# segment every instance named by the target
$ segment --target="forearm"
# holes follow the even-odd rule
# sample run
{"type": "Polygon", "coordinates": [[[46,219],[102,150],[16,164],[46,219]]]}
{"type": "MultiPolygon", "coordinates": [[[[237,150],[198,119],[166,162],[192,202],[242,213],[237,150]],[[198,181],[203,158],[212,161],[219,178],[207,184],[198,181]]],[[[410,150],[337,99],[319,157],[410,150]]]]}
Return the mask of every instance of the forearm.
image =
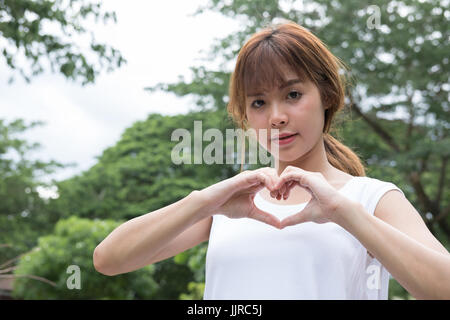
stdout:
{"type": "Polygon", "coordinates": [[[335,222],[345,229],[358,239],[361,243],[390,273],[412,296],[419,299],[450,299],[450,255],[446,255],[429,248],[378,218],[369,214],[361,204],[352,202],[347,208],[336,214],[335,222]]]}
{"type": "Polygon", "coordinates": [[[208,213],[204,209],[204,203],[198,194],[198,191],[194,191],[184,198],[172,204],[157,210],[132,219],[124,223],[118,227],[105,238],[96,248],[94,254],[94,262],[96,269],[105,274],[113,275],[133,271],[146,265],[150,258],[156,254],[168,244],[173,239],[185,230],[202,219],[207,217],[208,213]]]}

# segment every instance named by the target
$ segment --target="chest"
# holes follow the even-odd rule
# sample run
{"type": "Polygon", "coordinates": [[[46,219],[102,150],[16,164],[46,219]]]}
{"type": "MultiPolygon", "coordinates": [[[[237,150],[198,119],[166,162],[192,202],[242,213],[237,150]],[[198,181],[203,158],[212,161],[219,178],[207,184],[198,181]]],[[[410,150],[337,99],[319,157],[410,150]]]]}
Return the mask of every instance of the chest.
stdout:
{"type": "Polygon", "coordinates": [[[344,229],[333,223],[318,224],[310,222],[288,227],[280,230],[255,220],[245,218],[241,219],[230,219],[223,216],[215,217],[208,248],[208,255],[216,261],[225,264],[234,262],[241,264],[247,262],[253,265],[282,264],[309,264],[313,267],[318,265],[322,268],[334,262],[351,262],[361,249],[361,244],[350,234],[344,229]]]}

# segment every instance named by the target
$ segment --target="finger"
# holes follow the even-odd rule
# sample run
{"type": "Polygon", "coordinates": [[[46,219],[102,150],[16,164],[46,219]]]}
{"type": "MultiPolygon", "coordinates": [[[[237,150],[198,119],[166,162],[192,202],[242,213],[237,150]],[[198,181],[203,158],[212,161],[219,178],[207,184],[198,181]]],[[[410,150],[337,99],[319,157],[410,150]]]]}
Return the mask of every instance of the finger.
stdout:
{"type": "Polygon", "coordinates": [[[248,217],[259,221],[275,227],[279,229],[281,229],[281,224],[280,220],[273,215],[271,214],[261,210],[255,206],[254,205],[248,217]]]}
{"type": "Polygon", "coordinates": [[[281,175],[279,180],[275,186],[275,188],[279,188],[286,183],[291,181],[295,184],[299,185],[303,188],[309,188],[310,186],[311,174],[307,173],[306,174],[299,170],[294,170],[296,171],[291,171],[284,173],[281,175]]]}
{"type": "Polygon", "coordinates": [[[290,194],[292,189],[294,188],[297,183],[296,181],[291,181],[288,183],[288,187],[285,189],[287,189],[284,195],[286,200],[288,198],[290,194]]]}
{"type": "Polygon", "coordinates": [[[273,198],[277,198],[279,193],[279,190],[275,188],[275,186],[277,183],[279,179],[279,177],[275,169],[271,168],[262,168],[265,170],[262,172],[268,176],[271,183],[267,188],[268,188],[270,192],[270,196],[273,198]]]}
{"type": "Polygon", "coordinates": [[[283,184],[280,190],[280,194],[283,195],[286,191],[286,185],[288,184],[283,184]]]}
{"type": "Polygon", "coordinates": [[[277,188],[278,186],[278,189],[274,192],[275,196],[278,200],[285,199],[286,199],[285,195],[289,187],[290,183],[291,182],[287,181],[283,184],[279,183],[274,187],[277,188]]]}
{"type": "Polygon", "coordinates": [[[284,200],[286,200],[289,196],[290,192],[290,188],[287,188],[287,189],[283,195],[284,200]]]}
{"type": "Polygon", "coordinates": [[[277,197],[277,200],[281,200],[282,196],[280,192],[278,192],[277,195],[276,199],[277,197]]]}
{"type": "Polygon", "coordinates": [[[264,184],[263,183],[258,181],[258,182],[255,183],[249,187],[248,192],[253,193],[255,193],[264,188],[264,184]]]}
{"type": "Polygon", "coordinates": [[[265,174],[261,172],[256,172],[258,173],[253,174],[247,178],[248,185],[251,186],[262,184],[266,186],[270,186],[271,184],[270,178],[265,174]]]}
{"type": "Polygon", "coordinates": [[[304,208],[301,212],[297,213],[286,218],[281,221],[280,225],[281,229],[282,229],[288,226],[296,225],[301,223],[308,222],[307,214],[305,211],[305,209],[304,208]]]}
{"type": "Polygon", "coordinates": [[[291,182],[286,182],[288,183],[284,184],[281,190],[282,196],[284,200],[287,199],[287,195],[290,189],[291,182]]]}
{"type": "Polygon", "coordinates": [[[271,177],[265,173],[260,173],[264,178],[264,184],[268,190],[273,191],[274,183],[271,177]]]}
{"type": "Polygon", "coordinates": [[[263,172],[268,175],[271,181],[271,186],[270,190],[273,191],[275,190],[274,187],[279,178],[277,172],[272,168],[265,168],[267,169],[263,172]]]}

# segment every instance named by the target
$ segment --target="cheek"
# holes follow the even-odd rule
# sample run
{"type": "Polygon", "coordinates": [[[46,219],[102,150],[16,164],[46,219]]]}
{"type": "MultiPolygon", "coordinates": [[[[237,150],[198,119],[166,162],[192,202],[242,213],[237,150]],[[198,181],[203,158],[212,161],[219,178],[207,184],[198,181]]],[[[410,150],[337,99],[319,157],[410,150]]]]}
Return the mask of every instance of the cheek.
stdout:
{"type": "Polygon", "coordinates": [[[252,112],[251,111],[247,113],[247,122],[250,128],[251,128],[258,132],[260,128],[261,129],[265,129],[266,127],[266,125],[267,119],[263,113],[260,113],[252,112]]]}
{"type": "Polygon", "coordinates": [[[248,126],[249,126],[247,130],[249,135],[254,139],[260,144],[265,147],[267,146],[267,141],[269,133],[266,127],[266,123],[267,119],[261,114],[263,113],[257,114],[254,112],[249,112],[247,107],[247,112],[246,114],[248,126]]]}
{"type": "Polygon", "coordinates": [[[309,99],[305,99],[299,107],[300,112],[296,115],[297,122],[301,127],[299,129],[301,134],[308,135],[314,134],[317,130],[321,131],[323,127],[324,121],[324,111],[319,99],[315,97],[309,97],[309,99]],[[302,131],[302,128],[307,129],[302,131]]]}

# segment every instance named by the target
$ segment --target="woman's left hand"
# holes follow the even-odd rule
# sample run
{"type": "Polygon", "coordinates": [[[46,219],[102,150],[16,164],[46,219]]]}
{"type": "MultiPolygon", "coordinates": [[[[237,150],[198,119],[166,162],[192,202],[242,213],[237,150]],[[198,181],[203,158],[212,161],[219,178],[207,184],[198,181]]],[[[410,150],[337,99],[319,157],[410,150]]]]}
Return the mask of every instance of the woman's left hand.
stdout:
{"type": "Polygon", "coordinates": [[[291,189],[297,185],[303,188],[310,193],[312,197],[303,210],[295,214],[288,217],[281,221],[281,228],[305,222],[313,222],[317,223],[336,222],[335,218],[344,210],[352,205],[350,200],[341,194],[332,186],[328,182],[320,172],[314,172],[306,171],[300,168],[292,166],[288,166],[281,174],[274,188],[278,193],[270,193],[278,199],[287,199],[291,189]]]}

